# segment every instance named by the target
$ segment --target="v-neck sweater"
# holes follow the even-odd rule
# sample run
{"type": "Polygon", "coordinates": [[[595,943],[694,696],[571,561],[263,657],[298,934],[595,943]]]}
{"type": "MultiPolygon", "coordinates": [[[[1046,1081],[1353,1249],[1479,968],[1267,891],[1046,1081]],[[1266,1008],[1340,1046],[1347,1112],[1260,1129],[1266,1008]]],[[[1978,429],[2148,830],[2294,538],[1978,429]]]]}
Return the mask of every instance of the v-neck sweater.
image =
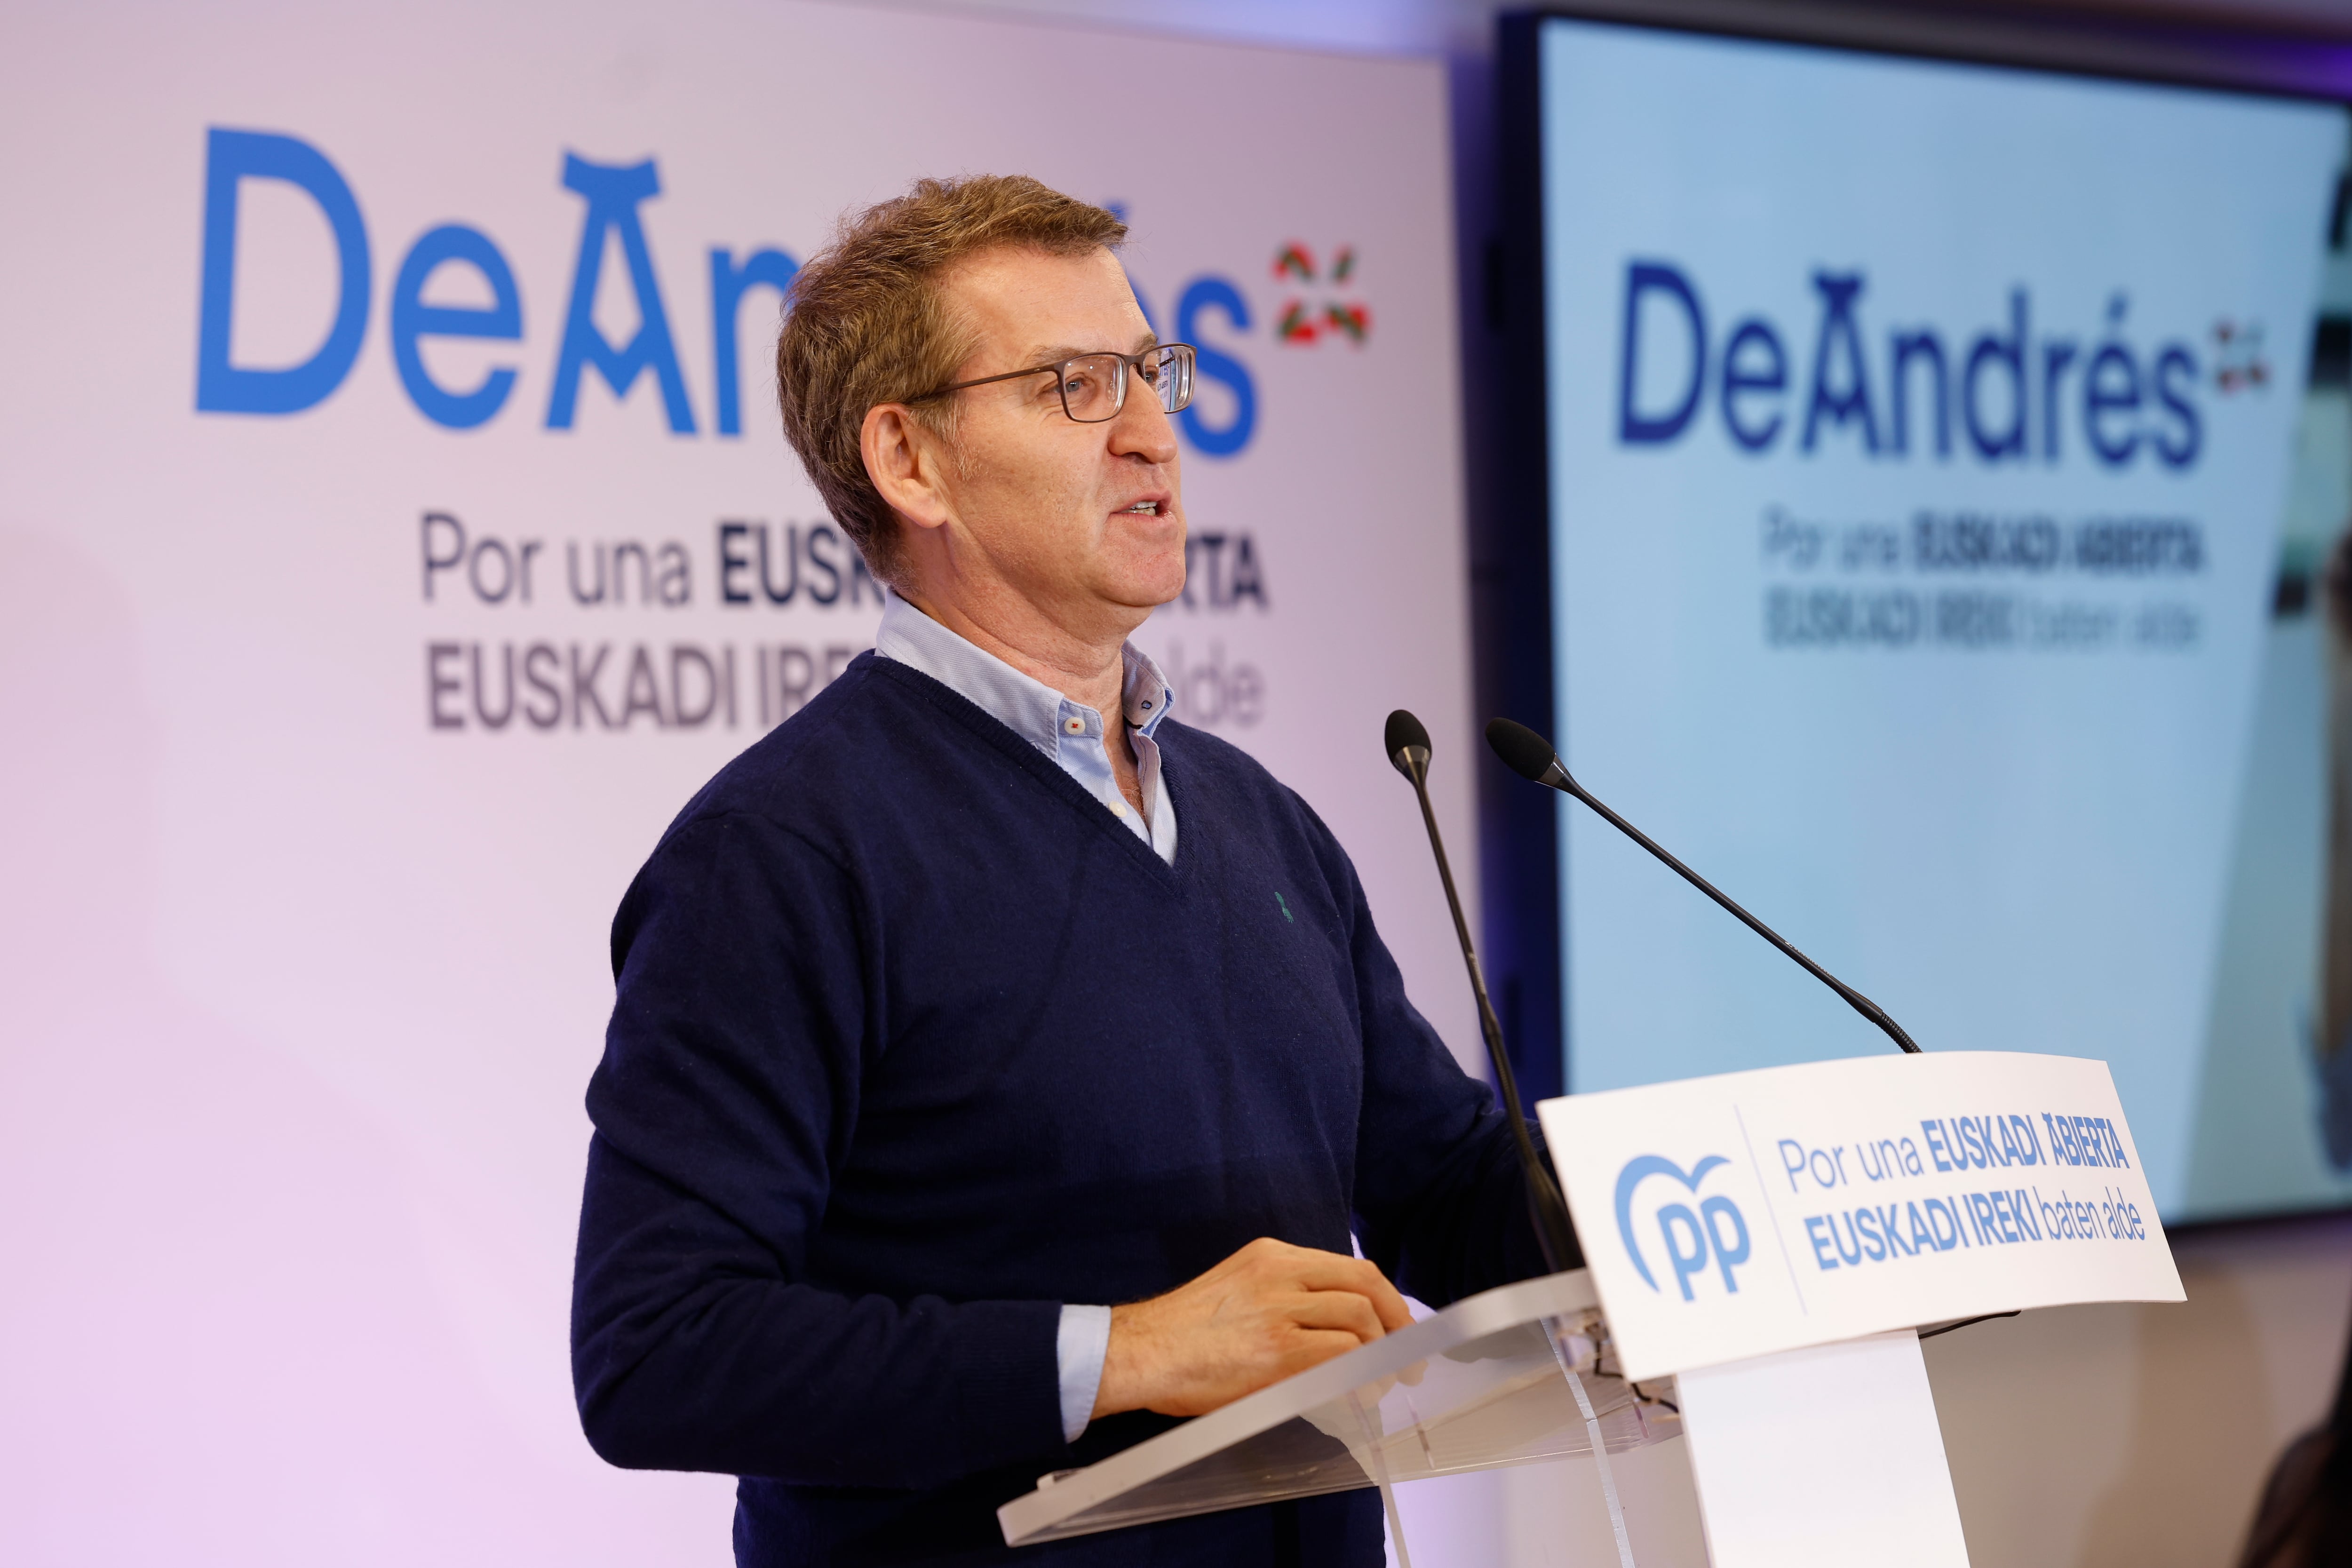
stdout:
{"type": "MultiPolygon", "coordinates": [[[[599,1454],[619,1465],[739,1475],[736,1552],[742,1564],[982,1562],[1005,1558],[992,1510],[1049,1471],[1093,1462],[1171,1424],[1144,1412],[1109,1417],[1063,1441],[1055,1340],[1061,1303],[1136,1301],[1183,1284],[1259,1236],[1346,1253],[1352,1232],[1402,1288],[1434,1304],[1540,1270],[1508,1131],[1486,1087],[1465,1074],[1407,998],[1348,858],[1307,805],[1235,746],[1171,719],[1158,733],[1185,838],[1172,868],[1030,743],[938,680],[870,654],[716,776],[672,823],[623,900],[611,933],[617,1000],[587,1101],[593,1127],[573,1289],[573,1369],[583,1426],[599,1454]]],[[[1358,1493],[1327,1502],[1243,1510],[1068,1542],[1055,1561],[1379,1562],[1378,1503],[1358,1493]]]]}

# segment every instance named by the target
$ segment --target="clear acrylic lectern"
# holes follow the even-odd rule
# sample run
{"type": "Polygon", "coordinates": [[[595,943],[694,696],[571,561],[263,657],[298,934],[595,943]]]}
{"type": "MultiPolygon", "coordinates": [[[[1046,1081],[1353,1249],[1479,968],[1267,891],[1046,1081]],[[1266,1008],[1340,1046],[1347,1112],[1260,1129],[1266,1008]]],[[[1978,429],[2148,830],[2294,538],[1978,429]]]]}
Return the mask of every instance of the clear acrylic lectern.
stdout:
{"type": "MultiPolygon", "coordinates": [[[[1055,1474],[998,1510],[1004,1539],[1016,1546],[1171,1518],[1355,1488],[1380,1487],[1437,1476],[1640,1447],[1680,1434],[1670,1382],[1635,1386],[1620,1378],[1589,1274],[1579,1269],[1484,1292],[1360,1349],[1279,1383],[1086,1468],[1055,1474]]],[[[1389,1498],[1391,1531],[1402,1535],[1389,1498]]]]}

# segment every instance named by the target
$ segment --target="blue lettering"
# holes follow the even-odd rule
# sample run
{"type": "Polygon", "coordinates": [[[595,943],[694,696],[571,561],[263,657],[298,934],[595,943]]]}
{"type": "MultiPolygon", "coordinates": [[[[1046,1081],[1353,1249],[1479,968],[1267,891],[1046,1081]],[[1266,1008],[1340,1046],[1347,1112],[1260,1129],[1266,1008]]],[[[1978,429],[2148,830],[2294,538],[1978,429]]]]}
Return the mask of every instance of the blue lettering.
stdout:
{"type": "Polygon", "coordinates": [[[494,244],[477,229],[453,225],[432,228],[413,246],[395,278],[389,306],[391,344],[397,373],[413,403],[431,420],[451,429],[477,428],[496,415],[513,388],[517,372],[508,367],[494,368],[471,392],[452,393],[433,380],[418,350],[418,340],[430,336],[518,341],[523,331],[520,299],[511,269],[494,244]],[[436,269],[451,263],[471,266],[488,285],[493,300],[488,307],[435,306],[423,303],[424,288],[436,269]]]}
{"type": "Polygon", "coordinates": [[[1892,1172],[1889,1158],[1892,1153],[1892,1144],[1882,1139],[1874,1145],[1866,1142],[1856,1145],[1857,1161],[1866,1179],[1874,1184],[1888,1177],[1892,1172]]]}
{"type": "Polygon", "coordinates": [[[1753,452],[1767,448],[1779,435],[1784,422],[1776,402],[1788,384],[1786,357],[1780,340],[1769,323],[1756,317],[1741,321],[1727,341],[1723,356],[1721,410],[1726,426],[1742,448],[1753,452]],[[1766,422],[1751,427],[1741,416],[1738,399],[1749,394],[1771,394],[1776,405],[1766,422]],[[1750,368],[1744,361],[1760,357],[1760,363],[1750,368]]]}
{"type": "MultiPolygon", "coordinates": [[[[2137,451],[2140,437],[2136,421],[2128,431],[2119,436],[2110,433],[2110,416],[2136,414],[2142,401],[2139,371],[2128,349],[2117,339],[2110,339],[2093,355],[2084,378],[2084,422],[2088,442],[2102,463],[2114,468],[2128,463],[2137,451]]],[[[2126,297],[2118,292],[2108,307],[2109,332],[2118,332],[2126,307],[2126,297]]]]}
{"type": "Polygon", "coordinates": [[[1749,1236],[1742,1215],[1735,1204],[1728,1197],[1715,1195],[1703,1200],[1699,1208],[1727,1293],[1737,1293],[1738,1288],[1733,1274],[1734,1267],[1748,1260],[1750,1254],[1749,1236]],[[1717,1223],[1718,1219],[1727,1219],[1732,1228],[1729,1239],[1717,1223]]]}
{"type": "MultiPolygon", "coordinates": [[[[1798,450],[1815,452],[1828,429],[1856,426],[1861,452],[1872,458],[1927,450],[1929,420],[1937,459],[1949,460],[1956,410],[1973,455],[1985,463],[2060,461],[2064,454],[2063,421],[2080,407],[2090,452],[2109,468],[2127,464],[2144,443],[2173,468],[2193,465],[2202,450],[2199,361],[2186,342],[2169,342],[2147,363],[2120,338],[2126,297],[2117,292],[2108,308],[2106,335],[2090,351],[2072,336],[2033,337],[2030,290],[2020,284],[2008,289],[2006,320],[1969,338],[1964,356],[1932,325],[1889,331],[1886,362],[1874,367],[1864,353],[1859,310],[1867,275],[1858,270],[1811,274],[1820,310],[1798,450]],[[1883,422],[1871,381],[1883,369],[1892,397],[1883,422]]],[[[1648,258],[1626,262],[1615,406],[1617,438],[1623,446],[1667,446],[1685,437],[1711,392],[1731,443],[1743,453],[1762,454],[1775,447],[1790,422],[1791,369],[1786,338],[1773,321],[1760,314],[1741,315],[1718,347],[1710,339],[1702,293],[1691,274],[1670,260],[1648,258]]]]}
{"type": "Polygon", "coordinates": [[[1857,1267],[1862,1260],[1862,1249],[1856,1238],[1852,1213],[1842,1215],[1832,1215],[1830,1223],[1831,1235],[1842,1263],[1848,1267],[1857,1267]],[[1839,1238],[1838,1220],[1842,1218],[1846,1222],[1843,1240],[1839,1238]]]}
{"type": "Polygon", "coordinates": [[[752,287],[766,286],[783,295],[799,269],[796,258],[776,248],[759,248],[738,265],[728,249],[714,247],[709,253],[714,356],[715,425],[719,436],[740,436],[739,318],[742,298],[752,287]]]}
{"type": "Polygon", "coordinates": [[[624,397],[639,374],[650,368],[656,378],[671,432],[692,435],[696,428],[653,264],[639,219],[638,205],[660,193],[659,176],[652,160],[631,165],[599,165],[567,153],[562,184],[587,202],[562,340],[559,351],[546,422],[551,430],[572,427],[583,369],[593,365],[617,397],[624,397]],[[637,331],[625,347],[617,349],[606,340],[593,317],[607,235],[618,236],[641,317],[637,331]]]}
{"type": "Polygon", "coordinates": [[[1870,1211],[1882,1234],[1890,1256],[1911,1256],[1916,1250],[1906,1242],[1899,1226],[1897,1205],[1890,1204],[1870,1211]]]}
{"type": "Polygon", "coordinates": [[[2001,1161],[2004,1167],[2027,1163],[2014,1135],[2013,1119],[2002,1118],[1996,1121],[2001,1161]]]}
{"type": "Polygon", "coordinates": [[[2021,1163],[2038,1164],[2043,1161],[2037,1138],[2030,1120],[2024,1116],[2011,1115],[2007,1119],[2016,1133],[2016,1143],[2021,1163]]]}
{"type": "Polygon", "coordinates": [[[2024,360],[2027,333],[2027,304],[2024,289],[2015,289],[2011,293],[2011,334],[2006,340],[1989,332],[1979,334],[1971,344],[1964,370],[1961,403],[1966,427],[1974,449],[1987,461],[1997,462],[2011,456],[2021,460],[2026,455],[2025,437],[2027,403],[2024,360]],[[1990,428],[1981,421],[1979,395],[1979,377],[1989,370],[2005,371],[2010,386],[2008,423],[2004,428],[1990,428]]]}
{"type": "Polygon", "coordinates": [[[1865,283],[1862,274],[1834,274],[1816,270],[1811,280],[1822,300],[1823,313],[1812,367],[1811,387],[1801,445],[1808,453],[1815,448],[1821,419],[1825,413],[1839,426],[1856,417],[1860,420],[1864,450],[1874,455],[1879,450],[1876,426],[1870,401],[1866,367],[1858,328],[1853,317],[1853,300],[1865,283]],[[1830,391],[1832,355],[1843,346],[1847,386],[1841,392],[1830,391]]]}
{"type": "Polygon", "coordinates": [[[1822,1216],[1808,1216],[1804,1222],[1808,1237],[1813,1251],[1818,1268],[1824,1271],[1833,1270],[1839,1267],[1836,1258],[1830,1254],[1831,1239],[1826,1227],[1827,1223],[1822,1216]]]}
{"type": "Polygon", "coordinates": [[[2072,340],[2050,339],[2044,341],[2042,348],[2043,365],[2042,403],[2043,435],[2043,455],[2045,461],[2055,463],[2061,457],[2060,415],[2063,405],[2060,384],[2066,368],[2077,358],[2077,346],[2072,340]]]}
{"type": "Polygon", "coordinates": [[[1948,458],[1951,447],[1947,363],[1941,341],[1932,330],[1895,334],[1893,340],[1893,416],[1892,447],[1898,455],[1909,451],[1908,368],[1916,359],[1928,366],[1928,384],[1934,395],[1936,450],[1938,459],[1948,458]]]}
{"type": "Polygon", "coordinates": [[[313,146],[290,136],[215,128],[208,130],[201,280],[196,407],[201,412],[287,415],[312,407],[331,395],[348,374],[361,349],[371,289],[371,261],[364,225],[353,194],[333,164],[313,146]],[[293,185],[312,198],[329,222],[338,254],[340,284],[336,314],[320,348],[304,363],[278,370],[240,367],[230,363],[235,289],[239,183],[247,179],[275,179],[293,185]]]}
{"type": "Polygon", "coordinates": [[[1704,310],[1696,293],[1681,270],[1663,262],[1635,261],[1628,264],[1622,343],[1619,401],[1619,440],[1627,445],[1664,444],[1681,436],[1697,409],[1704,385],[1707,342],[1704,310]],[[1646,415],[1634,408],[1641,355],[1639,345],[1643,299],[1652,293],[1661,294],[1681,307],[1690,336],[1690,356],[1683,393],[1669,413],[1646,415]]]}
{"type": "Polygon", "coordinates": [[[2159,458],[2168,468],[2186,468],[2196,460],[2201,443],[2201,423],[2196,407],[2186,399],[2186,387],[2175,384],[2177,379],[2192,387],[2199,378],[2199,363],[2186,347],[2177,342],[2166,346],[2157,359],[2153,378],[2157,398],[2177,425],[2177,432],[2158,432],[2153,440],[2159,458]]]}
{"type": "Polygon", "coordinates": [[[1195,447],[1206,456],[1226,458],[1238,454],[1251,439],[1255,421],[1255,395],[1252,377],[1244,363],[1208,344],[1199,330],[1202,316],[1213,310],[1222,312],[1237,331],[1247,331],[1252,325],[1247,305],[1238,289],[1223,278],[1207,276],[1196,279],[1181,293],[1177,308],[1177,340],[1196,345],[1196,374],[1224,385],[1234,403],[1231,419],[1222,426],[1210,424],[1197,400],[1178,416],[1181,429],[1195,447]]]}
{"type": "Polygon", "coordinates": [[[1689,1279],[1705,1266],[1708,1244],[1698,1219],[1685,1205],[1671,1203],[1661,1206],[1657,1215],[1661,1233],[1683,1299],[1687,1301],[1695,1299],[1689,1279]],[[1676,1245],[1676,1225],[1685,1227],[1690,1246],[1687,1253],[1676,1245]]]}

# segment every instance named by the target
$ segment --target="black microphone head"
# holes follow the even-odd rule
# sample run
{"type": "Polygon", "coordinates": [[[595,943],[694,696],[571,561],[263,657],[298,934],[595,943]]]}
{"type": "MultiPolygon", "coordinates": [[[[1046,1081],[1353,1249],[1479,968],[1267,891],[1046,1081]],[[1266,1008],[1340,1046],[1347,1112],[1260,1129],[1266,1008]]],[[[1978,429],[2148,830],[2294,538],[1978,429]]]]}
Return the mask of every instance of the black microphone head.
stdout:
{"type": "Polygon", "coordinates": [[[1546,773],[1558,766],[1557,752],[1551,743],[1535,731],[1507,719],[1496,718],[1490,721],[1484,731],[1492,751],[1512,769],[1532,782],[1546,783],[1546,773]]]}
{"type": "Polygon", "coordinates": [[[1417,784],[1430,774],[1430,731],[1421,726],[1421,721],[1401,709],[1388,716],[1388,729],[1381,732],[1381,750],[1386,750],[1389,764],[1417,784]]]}
{"type": "Polygon", "coordinates": [[[1423,751],[1431,751],[1431,742],[1425,728],[1414,715],[1406,710],[1399,709],[1391,712],[1387,719],[1384,731],[1384,749],[1391,758],[1399,751],[1408,747],[1416,747],[1423,751]]]}
{"type": "Polygon", "coordinates": [[[1409,710],[1399,709],[1389,715],[1384,731],[1384,752],[1394,766],[1409,778],[1417,778],[1414,763],[1424,768],[1433,750],[1425,726],[1409,710]],[[1417,760],[1409,754],[1417,750],[1417,760]]]}

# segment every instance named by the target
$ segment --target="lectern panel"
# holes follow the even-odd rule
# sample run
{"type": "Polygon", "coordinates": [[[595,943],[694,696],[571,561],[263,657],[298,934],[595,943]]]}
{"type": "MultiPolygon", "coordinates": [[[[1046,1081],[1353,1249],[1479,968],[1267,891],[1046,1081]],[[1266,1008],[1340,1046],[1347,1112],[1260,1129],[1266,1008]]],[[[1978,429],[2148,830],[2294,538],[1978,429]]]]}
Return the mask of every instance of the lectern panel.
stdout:
{"type": "Polygon", "coordinates": [[[1589,1454],[1595,1426],[1606,1450],[1620,1451],[1680,1433],[1669,1384],[1631,1385],[1619,1376],[1588,1277],[1580,1270],[1485,1292],[1379,1342],[1087,1468],[1042,1479],[1038,1489],[999,1510],[1006,1539],[1015,1545],[1285,1499],[1589,1454]],[[1567,1379],[1571,1371],[1581,1382],[1595,1419],[1589,1426],[1567,1379]]]}

